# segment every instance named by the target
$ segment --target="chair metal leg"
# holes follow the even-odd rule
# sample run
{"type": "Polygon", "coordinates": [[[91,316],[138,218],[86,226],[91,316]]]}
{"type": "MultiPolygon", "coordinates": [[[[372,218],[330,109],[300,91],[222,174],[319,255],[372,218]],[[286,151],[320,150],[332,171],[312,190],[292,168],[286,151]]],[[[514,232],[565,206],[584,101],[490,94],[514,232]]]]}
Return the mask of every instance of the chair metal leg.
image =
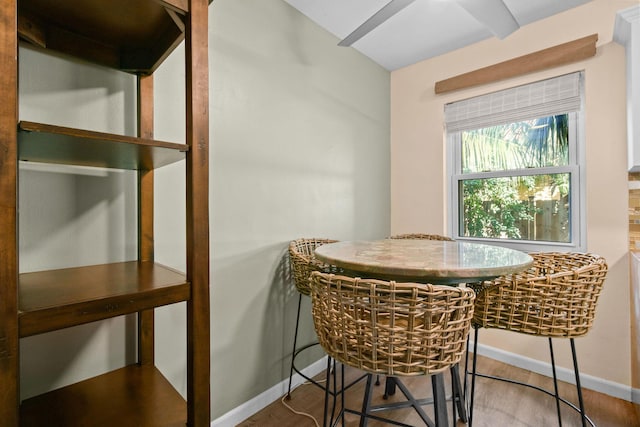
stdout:
{"type": "Polygon", "coordinates": [[[472,427],[474,403],[475,387],[477,367],[477,354],[478,336],[478,332],[479,328],[475,327],[474,330],[474,346],[472,362],[472,373],[471,390],[470,403],[468,417],[468,427],[472,427]]]}
{"type": "MultiPolygon", "coordinates": [[[[413,408],[423,421],[427,427],[443,427],[448,425],[447,398],[444,383],[444,373],[433,374],[430,379],[432,383],[433,397],[422,399],[416,399],[409,390],[399,378],[395,378],[395,385],[404,395],[406,400],[379,405],[371,405],[374,386],[373,374],[367,374],[367,384],[361,410],[359,411],[347,408],[342,409],[346,412],[360,415],[360,426],[366,426],[369,419],[392,425],[397,425],[403,427],[413,427],[413,424],[408,424],[388,418],[377,416],[377,412],[405,408],[413,408]],[[425,405],[433,405],[436,416],[435,423],[426,413],[421,406],[425,405]]],[[[451,403],[454,405],[453,412],[455,415],[457,403],[455,401],[451,403]]],[[[457,426],[457,421],[454,414],[454,419],[453,424],[457,426]]]]}
{"type": "Polygon", "coordinates": [[[574,339],[570,338],[571,349],[574,367],[575,376],[578,395],[580,412],[581,412],[582,426],[586,427],[587,421],[584,405],[579,374],[579,372],[576,353],[574,339]]]}
{"type": "Polygon", "coordinates": [[[302,295],[303,294],[299,293],[299,297],[297,310],[297,314],[293,347],[291,358],[291,362],[290,373],[287,396],[287,400],[291,400],[291,393],[292,379],[294,368],[294,361],[296,352],[297,340],[299,324],[301,305],[302,295]]]}
{"type": "Polygon", "coordinates": [[[552,370],[553,375],[554,387],[554,391],[556,403],[558,418],[559,427],[562,427],[562,420],[561,415],[560,400],[558,388],[557,377],[555,363],[554,353],[553,349],[552,338],[550,337],[548,338],[549,344],[550,354],[552,370]]]}
{"type": "Polygon", "coordinates": [[[439,373],[431,376],[434,402],[435,422],[436,427],[446,427],[448,424],[448,417],[446,403],[446,398],[443,374],[439,373]]]}
{"type": "Polygon", "coordinates": [[[396,391],[396,381],[395,377],[393,377],[387,376],[385,380],[385,390],[383,395],[383,399],[386,400],[390,396],[394,395],[396,391]]]}
{"type": "Polygon", "coordinates": [[[456,422],[457,416],[457,408],[458,403],[462,398],[459,389],[456,393],[456,383],[453,370],[451,370],[451,378],[452,400],[452,418],[454,421],[454,427],[456,422]]]}
{"type": "MultiPolygon", "coordinates": [[[[560,403],[564,403],[572,409],[580,413],[582,421],[582,427],[590,426],[595,427],[595,423],[586,415],[580,380],[574,339],[570,337],[570,341],[579,403],[579,406],[574,405],[573,403],[559,396],[557,374],[555,366],[555,358],[553,350],[552,339],[549,337],[549,345],[554,384],[554,394],[548,390],[537,386],[505,378],[479,373],[477,371],[477,360],[478,328],[474,327],[474,345],[472,362],[470,403],[468,409],[468,427],[472,427],[475,391],[475,381],[477,376],[506,382],[527,387],[544,393],[551,397],[555,397],[558,416],[558,421],[560,426],[562,425],[560,403]]],[[[468,372],[465,366],[465,378],[468,372]]],[[[466,385],[465,387],[465,397],[466,395],[466,385]]]]}
{"type": "Polygon", "coordinates": [[[373,387],[372,380],[372,374],[367,374],[367,380],[363,402],[360,420],[359,427],[366,427],[368,421],[367,416],[369,409],[371,405],[372,385],[373,387]]]}
{"type": "MultiPolygon", "coordinates": [[[[333,400],[331,420],[331,424],[330,425],[334,426],[334,417],[337,422],[336,412],[338,392],[337,389],[337,383],[338,385],[337,378],[336,361],[337,360],[333,359],[333,365],[332,369],[333,377],[333,394],[332,392],[333,400]]],[[[342,395],[344,394],[344,384],[343,379],[341,383],[341,388],[339,393],[342,395]]],[[[328,390],[329,386],[328,383],[324,385],[328,390]]]]}
{"type": "Polygon", "coordinates": [[[345,374],[345,368],[344,364],[341,364],[341,394],[340,392],[341,398],[341,409],[340,413],[342,424],[343,427],[345,424],[345,410],[344,412],[345,404],[345,380],[344,382],[345,374]]]}
{"type": "Polygon", "coordinates": [[[450,371],[452,379],[452,400],[454,404],[453,419],[456,420],[456,408],[460,416],[460,420],[466,423],[468,420],[466,407],[465,398],[460,381],[460,372],[459,363],[450,368],[450,371]]]}
{"type": "MultiPolygon", "coordinates": [[[[394,377],[394,383],[400,390],[403,393],[407,400],[404,404],[405,405],[413,407],[425,424],[430,427],[434,425],[431,420],[425,412],[422,407],[426,402],[416,399],[403,382],[399,379],[394,377]]],[[[444,396],[439,404],[438,408],[446,413],[446,396],[443,391],[439,396],[444,396]]],[[[437,386],[433,382],[436,376],[440,376],[440,381],[444,387],[443,373],[438,374],[431,375],[432,388],[437,386]]],[[[434,392],[434,396],[430,403],[432,403],[436,408],[436,397],[434,392]]],[[[387,406],[390,408],[397,405],[397,404],[392,403],[387,406]]]]}
{"type": "Polygon", "coordinates": [[[469,341],[468,339],[466,344],[465,363],[464,373],[463,388],[463,393],[464,397],[465,405],[468,403],[468,399],[469,395],[468,396],[469,388],[468,390],[469,358],[469,341]]]}
{"type": "Polygon", "coordinates": [[[331,372],[331,367],[332,359],[328,357],[326,373],[325,392],[324,408],[323,417],[323,427],[328,427],[332,422],[326,418],[328,418],[328,409],[329,391],[329,387],[331,372]]]}

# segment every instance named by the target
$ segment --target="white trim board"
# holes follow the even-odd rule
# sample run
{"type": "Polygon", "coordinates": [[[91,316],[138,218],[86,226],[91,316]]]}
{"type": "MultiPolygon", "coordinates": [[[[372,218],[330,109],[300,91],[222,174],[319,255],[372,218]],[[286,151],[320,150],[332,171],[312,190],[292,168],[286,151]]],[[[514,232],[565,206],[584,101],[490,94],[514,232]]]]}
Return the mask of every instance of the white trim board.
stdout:
{"type": "MultiPolygon", "coordinates": [[[[272,403],[279,399],[287,393],[289,379],[285,378],[284,380],[265,391],[259,395],[222,415],[211,422],[211,427],[228,427],[235,426],[272,403]]],[[[311,378],[325,370],[327,366],[327,355],[302,370],[305,375],[311,378]]],[[[306,380],[297,373],[293,375],[292,384],[292,390],[301,384],[306,380]]]]}
{"type": "MultiPolygon", "coordinates": [[[[552,376],[551,364],[478,343],[478,354],[524,369],[549,377],[552,376]]],[[[581,373],[580,378],[582,387],[638,404],[640,404],[640,389],[633,389],[632,387],[607,380],[586,374],[581,373]]],[[[572,384],[575,384],[574,370],[556,366],[557,375],[559,380],[572,384]]],[[[473,340],[469,340],[469,348],[473,349],[473,340]]]]}

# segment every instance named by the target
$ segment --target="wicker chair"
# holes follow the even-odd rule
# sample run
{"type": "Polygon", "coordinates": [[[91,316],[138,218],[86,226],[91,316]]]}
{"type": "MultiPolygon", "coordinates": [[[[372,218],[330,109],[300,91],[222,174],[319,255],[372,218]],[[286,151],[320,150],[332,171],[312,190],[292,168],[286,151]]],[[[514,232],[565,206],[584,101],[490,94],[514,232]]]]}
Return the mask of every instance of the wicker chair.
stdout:
{"type": "Polygon", "coordinates": [[[412,233],[407,234],[401,234],[395,235],[388,237],[391,239],[417,239],[430,240],[447,241],[451,241],[455,240],[446,236],[434,234],[412,233]]]}
{"type": "Polygon", "coordinates": [[[325,244],[337,242],[337,240],[314,238],[301,238],[290,242],[288,249],[292,274],[296,288],[299,294],[295,332],[294,338],[287,397],[290,398],[293,373],[296,372],[308,381],[324,389],[325,388],[304,374],[295,367],[295,359],[298,354],[304,350],[318,344],[317,342],[306,345],[297,349],[297,343],[301,304],[303,295],[310,296],[309,280],[312,272],[316,271],[329,272],[338,272],[337,267],[323,263],[315,258],[314,250],[318,247],[325,244]]]}
{"type": "MultiPolygon", "coordinates": [[[[523,273],[504,276],[482,284],[477,290],[473,323],[475,331],[469,427],[472,425],[473,404],[476,372],[476,359],[479,328],[495,328],[548,338],[554,383],[554,393],[531,385],[518,383],[537,389],[555,397],[559,421],[561,425],[560,402],[566,403],[581,414],[583,427],[588,422],[594,424],[585,414],[574,341],[575,337],[584,336],[590,329],[593,323],[596,305],[608,268],[605,260],[598,255],[579,253],[533,253],[534,265],[523,273]],[[579,408],[559,396],[553,351],[552,338],[570,338],[579,404],[579,408]]],[[[494,379],[507,380],[503,378],[490,377],[494,379]]]]}
{"type": "MultiPolygon", "coordinates": [[[[388,237],[389,239],[416,240],[424,240],[447,241],[453,241],[455,240],[447,236],[437,234],[415,233],[408,233],[404,234],[398,234],[388,237]]],[[[385,391],[384,398],[386,399],[389,395],[393,395],[395,392],[395,381],[390,381],[387,379],[385,386],[385,391]]],[[[466,422],[466,417],[465,408],[460,401],[460,407],[461,419],[466,422]]],[[[458,366],[453,366],[451,374],[459,376],[458,366]]],[[[379,380],[377,380],[375,384],[379,384],[379,380]]]]}
{"type": "MultiPolygon", "coordinates": [[[[447,425],[446,400],[442,373],[458,363],[464,353],[472,319],[475,293],[470,289],[439,285],[390,282],[372,279],[353,278],[325,273],[314,272],[311,277],[312,313],[316,332],[320,343],[329,356],[346,365],[365,371],[367,375],[367,384],[361,412],[345,408],[343,399],[341,417],[346,412],[360,414],[362,426],[367,418],[388,422],[390,420],[371,414],[383,409],[384,405],[371,408],[372,374],[381,374],[400,377],[408,376],[431,375],[437,426],[447,425]]],[[[399,382],[399,386],[408,399],[404,407],[413,406],[428,426],[433,424],[421,407],[425,402],[415,400],[406,387],[399,382]]],[[[328,392],[325,396],[325,425],[327,425],[328,392]]],[[[398,403],[386,406],[401,407],[398,403]]],[[[453,405],[454,417],[456,406],[455,401],[453,405]]]]}

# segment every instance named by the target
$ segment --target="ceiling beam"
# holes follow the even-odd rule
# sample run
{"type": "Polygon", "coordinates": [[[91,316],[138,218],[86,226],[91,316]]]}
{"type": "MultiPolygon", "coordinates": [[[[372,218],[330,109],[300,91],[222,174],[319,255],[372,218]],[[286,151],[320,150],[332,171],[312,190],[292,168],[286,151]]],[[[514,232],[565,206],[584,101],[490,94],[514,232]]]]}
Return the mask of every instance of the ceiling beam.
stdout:
{"type": "Polygon", "coordinates": [[[392,0],[368,19],[345,38],[337,44],[339,46],[350,46],[396,14],[415,1],[416,0],[392,0]]]}
{"type": "Polygon", "coordinates": [[[498,38],[503,39],[520,28],[519,24],[503,0],[457,0],[457,3],[478,21],[482,24],[498,38]]]}

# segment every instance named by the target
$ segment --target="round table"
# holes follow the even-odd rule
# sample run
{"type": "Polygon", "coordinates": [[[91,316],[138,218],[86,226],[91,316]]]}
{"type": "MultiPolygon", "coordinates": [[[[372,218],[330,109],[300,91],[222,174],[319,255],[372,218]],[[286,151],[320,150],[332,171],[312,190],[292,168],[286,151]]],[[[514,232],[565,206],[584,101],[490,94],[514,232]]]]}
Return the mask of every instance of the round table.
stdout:
{"type": "MultiPolygon", "coordinates": [[[[322,245],[315,249],[315,257],[324,262],[344,269],[344,274],[356,277],[423,283],[457,285],[463,283],[474,283],[525,270],[533,264],[533,258],[525,253],[508,248],[472,242],[447,241],[418,239],[385,239],[369,241],[344,241],[322,245]]],[[[452,367],[453,387],[453,397],[456,401],[461,420],[467,422],[466,408],[463,404],[463,396],[458,364],[452,367]]],[[[394,394],[396,386],[405,387],[398,378],[386,377],[385,395],[394,394]]],[[[445,426],[449,423],[445,403],[436,404],[437,419],[441,420],[439,424],[445,426]]],[[[444,396],[444,378],[440,373],[433,376],[440,396],[444,396]]],[[[417,401],[411,400],[411,404],[426,422],[428,422],[417,401]]],[[[404,389],[405,395],[410,396],[404,389]]]]}
{"type": "Polygon", "coordinates": [[[357,275],[361,277],[409,281],[438,284],[453,284],[477,282],[525,270],[533,264],[533,259],[526,253],[508,248],[472,242],[446,241],[411,239],[385,239],[368,241],[343,241],[319,246],[314,253],[319,260],[344,269],[347,273],[357,275]]]}

